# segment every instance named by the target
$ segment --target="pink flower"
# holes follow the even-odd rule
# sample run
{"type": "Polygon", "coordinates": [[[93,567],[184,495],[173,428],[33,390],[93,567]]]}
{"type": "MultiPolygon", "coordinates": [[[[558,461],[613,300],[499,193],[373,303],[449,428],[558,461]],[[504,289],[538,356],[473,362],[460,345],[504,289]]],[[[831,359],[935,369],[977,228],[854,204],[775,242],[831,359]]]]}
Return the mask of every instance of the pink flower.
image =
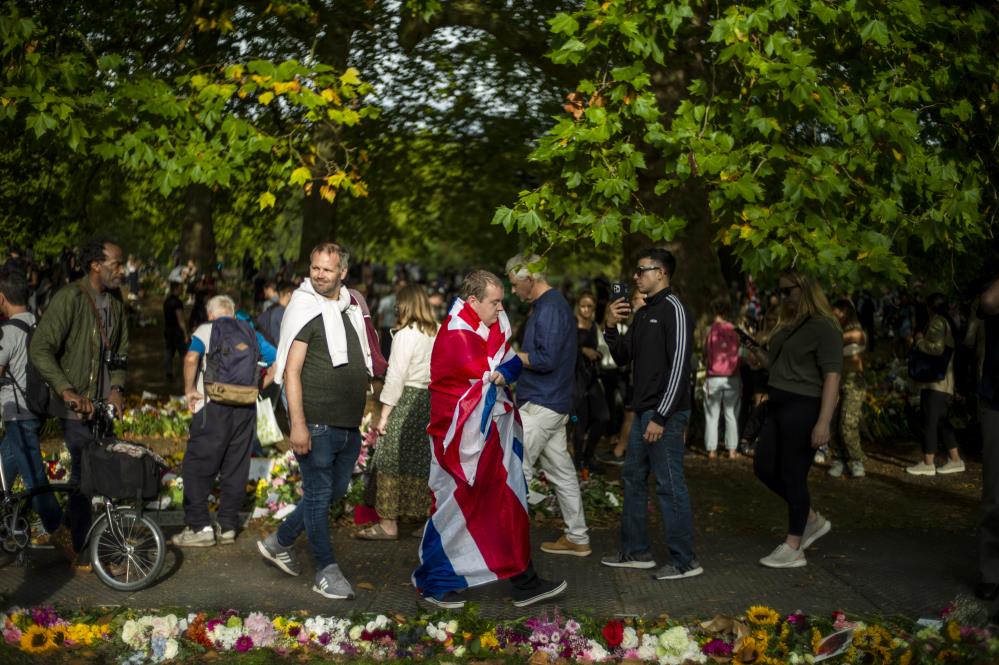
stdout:
{"type": "Polygon", "coordinates": [[[16,645],[19,644],[22,634],[21,630],[15,626],[11,625],[3,630],[3,635],[4,639],[7,643],[16,645]]]}
{"type": "Polygon", "coordinates": [[[272,482],[272,486],[276,488],[281,486],[285,484],[285,480],[283,478],[277,477],[279,478],[274,478],[272,482]]]}
{"type": "Polygon", "coordinates": [[[235,644],[235,650],[239,653],[244,653],[248,651],[253,648],[254,644],[252,638],[247,635],[241,635],[237,640],[235,644]]]}

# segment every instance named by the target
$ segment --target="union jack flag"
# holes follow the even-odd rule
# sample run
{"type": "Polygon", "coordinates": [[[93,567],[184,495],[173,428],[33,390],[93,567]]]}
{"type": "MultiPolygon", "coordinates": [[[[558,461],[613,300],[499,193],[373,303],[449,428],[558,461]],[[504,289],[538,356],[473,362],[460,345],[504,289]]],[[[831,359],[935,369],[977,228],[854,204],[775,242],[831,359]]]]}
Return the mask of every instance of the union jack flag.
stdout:
{"type": "Polygon", "coordinates": [[[483,324],[472,307],[458,298],[436,337],[431,359],[431,415],[428,431],[432,452],[429,486],[433,495],[432,515],[425,528],[420,550],[420,566],[413,572],[412,582],[423,595],[438,595],[508,578],[523,572],[530,561],[529,525],[523,467],[522,425],[510,388],[489,382],[493,370],[503,374],[508,385],[518,378],[522,364],[510,345],[511,327],[504,312],[491,327],[483,324]]]}

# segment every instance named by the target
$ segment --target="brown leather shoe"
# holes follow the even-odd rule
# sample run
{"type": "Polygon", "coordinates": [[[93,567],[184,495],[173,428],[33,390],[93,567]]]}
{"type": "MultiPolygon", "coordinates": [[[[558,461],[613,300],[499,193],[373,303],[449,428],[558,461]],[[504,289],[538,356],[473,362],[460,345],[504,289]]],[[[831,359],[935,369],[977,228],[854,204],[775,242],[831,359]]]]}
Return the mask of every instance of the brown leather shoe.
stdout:
{"type": "Polygon", "coordinates": [[[549,542],[542,542],[541,549],[543,552],[555,554],[562,554],[580,557],[589,556],[592,551],[589,544],[578,544],[570,542],[564,534],[557,541],[549,542]]]}

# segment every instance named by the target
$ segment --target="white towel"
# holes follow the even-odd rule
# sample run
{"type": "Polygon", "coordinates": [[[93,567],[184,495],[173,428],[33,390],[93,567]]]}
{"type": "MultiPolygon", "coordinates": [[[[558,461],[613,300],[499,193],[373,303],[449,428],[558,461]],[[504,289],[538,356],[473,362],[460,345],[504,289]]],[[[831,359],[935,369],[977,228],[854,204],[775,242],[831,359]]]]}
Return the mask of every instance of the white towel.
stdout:
{"type": "Polygon", "coordinates": [[[294,291],[282,319],[276,361],[276,383],[283,383],[284,375],[288,354],[292,343],[303,327],[316,317],[321,315],[331,360],[334,367],[345,365],[348,361],[346,333],[341,312],[345,311],[359,339],[368,373],[372,375],[372,359],[367,337],[364,316],[360,306],[352,303],[350,291],[342,285],[338,300],[332,300],[320,295],[316,292],[309,279],[304,279],[299,288],[294,291]]]}

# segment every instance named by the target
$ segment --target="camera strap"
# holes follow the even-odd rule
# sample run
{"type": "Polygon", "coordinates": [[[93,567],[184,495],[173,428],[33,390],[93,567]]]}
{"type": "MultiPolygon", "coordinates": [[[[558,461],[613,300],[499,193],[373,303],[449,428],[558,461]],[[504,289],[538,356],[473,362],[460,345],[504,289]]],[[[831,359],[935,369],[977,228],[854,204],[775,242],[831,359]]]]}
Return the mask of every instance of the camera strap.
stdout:
{"type": "MultiPolygon", "coordinates": [[[[111,347],[109,336],[99,312],[94,298],[90,292],[83,286],[82,282],[77,282],[82,293],[86,296],[94,314],[102,341],[104,351],[109,351],[111,347]]],[[[111,311],[109,305],[107,326],[110,327],[111,311]]]]}

